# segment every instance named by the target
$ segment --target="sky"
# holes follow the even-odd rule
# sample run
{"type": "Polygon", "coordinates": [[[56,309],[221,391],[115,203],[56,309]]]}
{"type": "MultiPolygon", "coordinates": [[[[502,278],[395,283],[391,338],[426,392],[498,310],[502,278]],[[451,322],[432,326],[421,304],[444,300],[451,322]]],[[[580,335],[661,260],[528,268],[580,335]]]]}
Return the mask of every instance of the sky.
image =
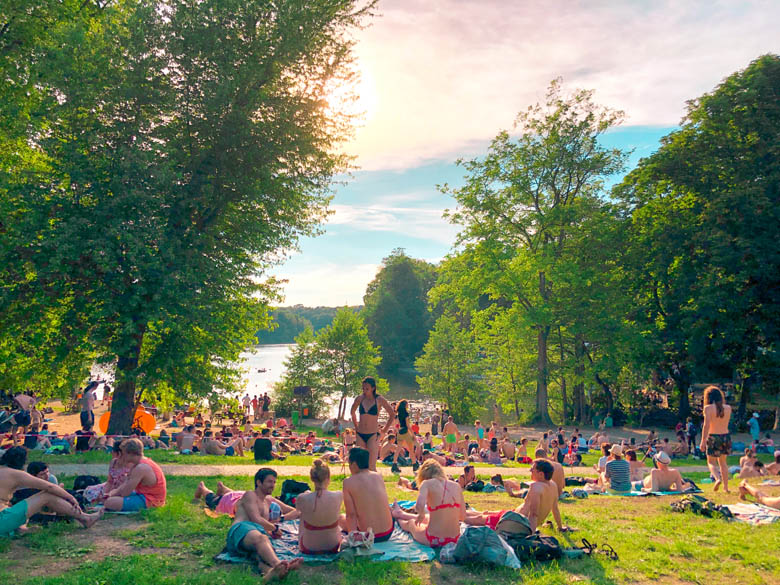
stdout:
{"type": "Polygon", "coordinates": [[[443,210],[454,207],[454,200],[436,190],[437,184],[462,185],[464,172],[454,160],[484,156],[491,139],[502,130],[512,130],[517,113],[543,100],[550,81],[560,77],[566,90],[593,89],[596,103],[626,112],[624,124],[603,137],[604,144],[632,150],[629,168],[658,148],[660,138],[679,126],[687,101],[715,88],[720,81],[764,53],[780,53],[780,1],[694,1],[459,0],[379,0],[378,15],[352,37],[360,80],[353,90],[360,96],[355,107],[364,114],[345,150],[355,157],[359,169],[335,188],[330,217],[321,236],[301,239],[298,251],[270,272],[285,281],[283,305],[332,306],[360,304],[367,285],[393,249],[403,247],[408,255],[438,263],[451,249],[458,230],[441,217],[443,210]]]}

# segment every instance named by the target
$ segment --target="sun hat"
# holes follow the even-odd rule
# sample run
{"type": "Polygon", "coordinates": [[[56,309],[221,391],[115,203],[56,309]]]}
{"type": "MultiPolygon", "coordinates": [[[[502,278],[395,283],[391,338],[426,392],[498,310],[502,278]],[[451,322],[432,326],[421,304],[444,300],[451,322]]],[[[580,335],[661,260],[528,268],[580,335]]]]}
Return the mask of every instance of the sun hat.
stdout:
{"type": "Polygon", "coordinates": [[[660,451],[654,457],[657,462],[667,465],[671,463],[671,459],[669,455],[665,452],[664,451],[660,451]]]}
{"type": "Polygon", "coordinates": [[[610,452],[613,455],[622,456],[622,454],[623,450],[621,445],[617,444],[616,444],[611,447],[610,452]]]}

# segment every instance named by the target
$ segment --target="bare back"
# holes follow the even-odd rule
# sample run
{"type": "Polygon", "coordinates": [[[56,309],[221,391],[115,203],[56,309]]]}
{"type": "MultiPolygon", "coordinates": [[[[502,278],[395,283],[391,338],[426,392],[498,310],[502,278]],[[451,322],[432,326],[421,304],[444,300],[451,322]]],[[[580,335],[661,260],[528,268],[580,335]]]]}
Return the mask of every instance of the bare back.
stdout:
{"type": "Polygon", "coordinates": [[[345,479],[343,485],[344,501],[348,518],[352,515],[356,516],[357,530],[366,531],[369,527],[373,529],[374,533],[383,533],[391,529],[393,525],[393,521],[388,502],[387,493],[382,476],[376,472],[365,470],[345,479]]]}
{"type": "Polygon", "coordinates": [[[717,417],[717,408],[716,404],[709,404],[703,409],[704,419],[703,428],[707,430],[708,434],[716,434],[721,435],[729,433],[729,423],[732,411],[731,405],[725,404],[723,406],[723,417],[717,417]]]}
{"type": "Polygon", "coordinates": [[[531,521],[531,527],[534,531],[538,526],[542,524],[557,504],[558,496],[557,486],[551,481],[548,482],[537,481],[532,482],[524,502],[516,511],[526,517],[531,521]]]}

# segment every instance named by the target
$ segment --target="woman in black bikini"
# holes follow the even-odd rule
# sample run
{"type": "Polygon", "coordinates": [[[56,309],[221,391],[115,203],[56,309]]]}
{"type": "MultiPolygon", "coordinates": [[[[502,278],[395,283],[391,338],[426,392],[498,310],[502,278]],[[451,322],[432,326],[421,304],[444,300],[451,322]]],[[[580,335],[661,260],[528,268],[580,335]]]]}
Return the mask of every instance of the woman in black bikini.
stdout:
{"type": "Polygon", "coordinates": [[[378,421],[379,409],[383,408],[388,414],[388,420],[381,434],[385,435],[391,427],[395,419],[395,413],[392,407],[384,397],[376,394],[376,382],[372,377],[366,377],[362,383],[362,394],[354,400],[351,410],[351,417],[356,430],[356,442],[358,447],[362,447],[369,451],[369,469],[375,472],[379,446],[379,428],[378,421]],[[361,419],[356,418],[358,412],[361,419]]]}

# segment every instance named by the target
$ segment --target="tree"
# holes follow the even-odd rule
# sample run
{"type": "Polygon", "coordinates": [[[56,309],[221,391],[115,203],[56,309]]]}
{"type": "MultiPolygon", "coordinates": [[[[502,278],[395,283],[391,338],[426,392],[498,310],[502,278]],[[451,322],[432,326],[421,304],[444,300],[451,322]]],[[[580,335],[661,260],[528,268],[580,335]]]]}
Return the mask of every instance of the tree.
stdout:
{"type": "MultiPolygon", "coordinates": [[[[323,389],[330,394],[338,394],[340,398],[338,413],[338,418],[345,418],[346,400],[349,395],[355,396],[360,393],[362,379],[368,376],[376,377],[376,366],[380,363],[379,349],[373,345],[369,338],[365,325],[361,317],[345,306],[337,312],[332,324],[319,332],[316,337],[316,362],[320,371],[323,389]]],[[[377,377],[377,391],[383,392],[387,391],[387,382],[377,377]]]]}
{"type": "Polygon", "coordinates": [[[323,382],[322,373],[318,360],[318,350],[314,333],[311,326],[307,326],[295,339],[295,344],[288,359],[284,362],[285,373],[281,381],[276,384],[274,388],[276,401],[280,406],[282,411],[292,410],[297,399],[293,391],[296,386],[307,386],[311,388],[310,398],[307,402],[312,410],[312,416],[316,417],[327,409],[327,400],[330,395],[330,387],[323,382]]]}
{"type": "Polygon", "coordinates": [[[286,308],[275,308],[270,311],[274,327],[266,331],[265,330],[257,332],[257,342],[260,344],[276,344],[289,343],[295,340],[298,335],[303,333],[307,327],[311,328],[312,324],[309,320],[301,316],[293,310],[286,308]]]}
{"type": "Polygon", "coordinates": [[[374,280],[368,285],[364,300],[365,306],[362,312],[371,341],[381,347],[383,371],[393,372],[404,366],[410,366],[421,352],[432,324],[432,314],[428,311],[427,294],[435,280],[435,268],[425,261],[413,259],[406,255],[403,249],[397,249],[382,261],[382,265],[374,280]]]}
{"type": "Polygon", "coordinates": [[[345,36],[372,12],[374,1],[342,0],[271,4],[258,0],[228,0],[220,2],[133,0],[105,6],[95,18],[59,19],[2,64],[2,76],[36,88],[34,101],[14,90],[14,103],[2,109],[0,145],[14,144],[0,153],[0,215],[3,219],[0,249],[0,328],[7,348],[7,330],[21,336],[32,357],[59,367],[76,361],[80,372],[92,357],[116,363],[116,386],[108,433],[127,434],[136,402],[145,390],[168,385],[182,400],[211,394],[217,388],[234,391],[240,383],[238,356],[267,322],[266,308],[275,291],[262,277],[280,251],[293,247],[301,234],[313,234],[325,215],[332,176],[346,168],[348,160],[333,148],[349,133],[349,117],[334,115],[325,100],[328,85],[350,78],[351,43],[345,36]],[[39,316],[56,331],[43,346],[53,352],[43,355],[31,340],[43,336],[39,316]]]}
{"type": "Polygon", "coordinates": [[[470,418],[480,409],[485,408],[486,391],[481,376],[481,367],[479,350],[470,332],[461,328],[453,316],[442,315],[436,322],[425,345],[423,354],[416,360],[415,365],[420,373],[417,379],[421,392],[445,404],[455,419],[461,422],[470,418]]]}
{"type": "Polygon", "coordinates": [[[742,388],[739,413],[744,415],[750,387],[762,388],[767,394],[777,393],[780,362],[780,252],[776,243],[780,226],[780,114],[780,56],[765,55],[723,81],[714,91],[690,102],[681,128],[663,139],[661,148],[632,171],[614,191],[631,213],[629,249],[625,266],[634,279],[635,318],[655,344],[656,358],[679,388],[679,414],[685,417],[689,411],[688,389],[694,377],[706,379],[735,379],[742,388]]]}
{"type": "Polygon", "coordinates": [[[553,308],[556,295],[556,270],[564,255],[567,240],[578,227],[590,201],[599,196],[603,178],[622,170],[625,159],[624,153],[599,145],[599,136],[622,120],[622,114],[595,105],[590,91],[579,91],[568,97],[564,96],[558,80],[550,85],[545,106],[535,105],[518,116],[516,126],[521,134],[514,140],[506,130],[493,139],[486,158],[458,162],[467,170],[466,185],[452,190],[445,185],[442,191],[453,195],[459,207],[448,215],[451,221],[462,226],[458,241],[472,269],[449,283],[453,293],[460,295],[462,290],[476,290],[502,305],[520,307],[536,333],[536,402],[532,420],[549,424],[548,387],[550,377],[548,347],[555,323],[553,308]],[[474,281],[468,287],[464,280],[474,281]]]}

